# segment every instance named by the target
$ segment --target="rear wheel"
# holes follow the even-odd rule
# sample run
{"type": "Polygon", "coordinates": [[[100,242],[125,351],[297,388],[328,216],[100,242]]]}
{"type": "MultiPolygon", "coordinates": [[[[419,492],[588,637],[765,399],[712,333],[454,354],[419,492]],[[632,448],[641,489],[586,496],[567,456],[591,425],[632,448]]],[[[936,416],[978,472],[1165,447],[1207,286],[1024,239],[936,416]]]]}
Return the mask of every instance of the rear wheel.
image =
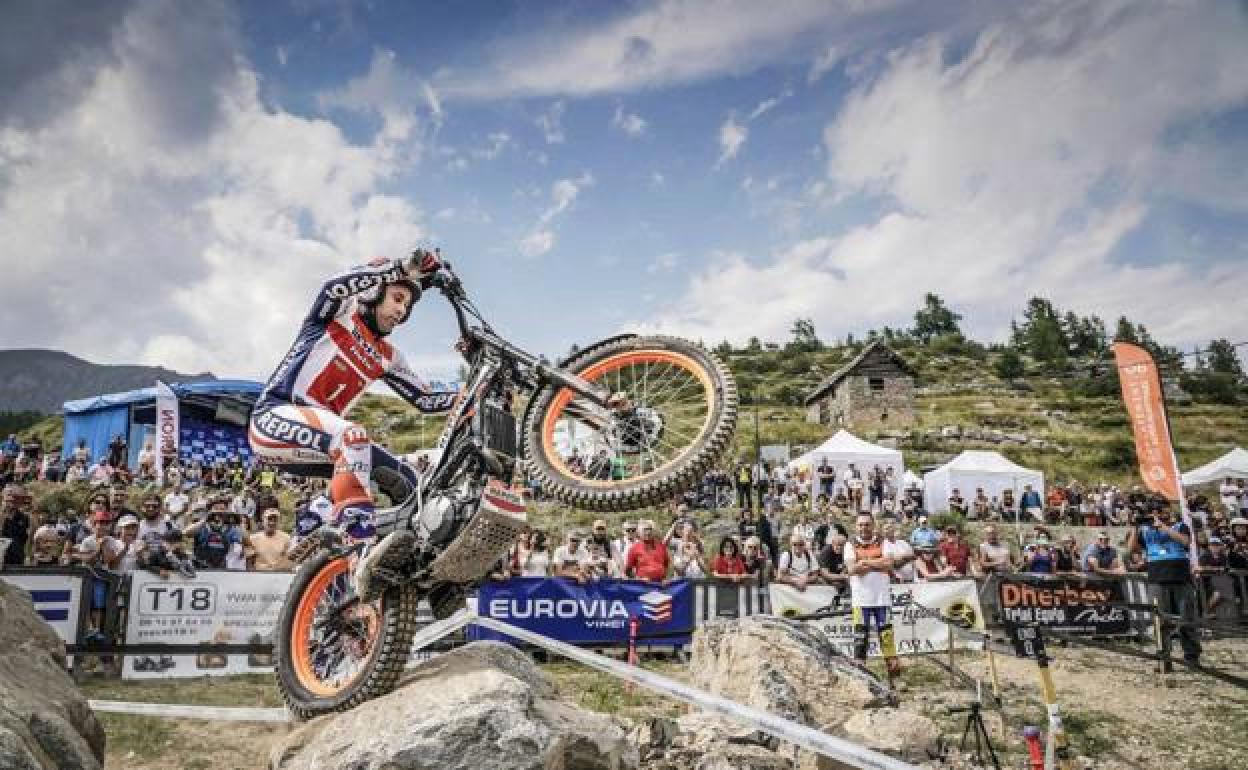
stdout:
{"type": "Polygon", "coordinates": [[[524,420],[524,454],[530,473],[549,495],[571,505],[596,511],[623,511],[661,503],[695,483],[730,443],[735,429],[738,404],[736,384],[727,368],[712,354],[682,339],[658,336],[638,336],[610,340],[585,350],[564,364],[564,369],[611,392],[616,400],[611,411],[593,404],[569,389],[549,386],[537,392],[531,401],[524,420]]]}
{"type": "Polygon", "coordinates": [[[415,587],[393,587],[380,599],[366,604],[351,599],[351,561],[345,556],[336,556],[327,550],[319,550],[302,564],[294,578],[282,608],[275,638],[275,668],[279,688],[290,711],[302,720],[330,712],[345,711],[369,699],[388,693],[395,687],[408,658],[415,627],[419,594],[415,587]]]}

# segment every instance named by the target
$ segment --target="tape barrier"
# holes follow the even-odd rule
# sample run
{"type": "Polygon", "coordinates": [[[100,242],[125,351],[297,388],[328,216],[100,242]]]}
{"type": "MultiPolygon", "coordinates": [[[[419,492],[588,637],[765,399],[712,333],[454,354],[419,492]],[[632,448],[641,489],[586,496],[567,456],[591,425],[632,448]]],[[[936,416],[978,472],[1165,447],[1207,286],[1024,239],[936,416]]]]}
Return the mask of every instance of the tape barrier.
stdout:
{"type": "Polygon", "coordinates": [[[170,718],[198,719],[216,721],[261,722],[293,722],[293,716],[284,708],[257,708],[223,707],[154,703],[131,702],[107,700],[88,700],[89,706],[96,712],[170,718]]]}

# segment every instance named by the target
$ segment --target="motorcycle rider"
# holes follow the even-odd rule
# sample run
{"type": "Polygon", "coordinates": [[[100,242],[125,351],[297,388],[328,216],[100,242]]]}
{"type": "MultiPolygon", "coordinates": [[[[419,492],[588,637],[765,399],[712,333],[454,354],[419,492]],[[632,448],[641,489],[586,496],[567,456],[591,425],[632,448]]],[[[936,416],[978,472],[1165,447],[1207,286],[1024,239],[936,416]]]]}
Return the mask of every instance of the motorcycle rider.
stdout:
{"type": "Polygon", "coordinates": [[[370,484],[372,469],[386,467],[400,474],[414,486],[416,481],[410,470],[387,450],[371,442],[365,427],[344,417],[361,395],[375,380],[381,380],[400,396],[426,414],[448,411],[456,395],[455,389],[435,389],[412,371],[405,359],[385,338],[409,317],[423,290],[430,287],[442,266],[437,253],[418,248],[406,260],[378,258],[334,276],[322,286],[288,353],[269,379],[253,411],[249,427],[249,442],[259,461],[279,465],[333,464],[330,492],[335,520],[352,538],[370,542],[355,569],[356,594],[365,602],[377,598],[386,587],[373,579],[375,569],[395,567],[407,559],[416,539],[410,530],[400,528],[375,544],[374,505],[370,484]]]}

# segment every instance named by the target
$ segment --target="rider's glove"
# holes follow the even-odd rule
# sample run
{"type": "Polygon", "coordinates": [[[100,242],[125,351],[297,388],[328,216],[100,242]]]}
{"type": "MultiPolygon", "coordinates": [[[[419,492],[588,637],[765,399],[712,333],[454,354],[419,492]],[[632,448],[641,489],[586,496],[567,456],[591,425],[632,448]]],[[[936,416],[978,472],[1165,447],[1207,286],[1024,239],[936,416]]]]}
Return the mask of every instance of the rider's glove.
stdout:
{"type": "Polygon", "coordinates": [[[431,251],[424,249],[416,249],[410,256],[405,265],[406,272],[414,278],[424,278],[432,275],[441,269],[440,250],[431,251]]]}

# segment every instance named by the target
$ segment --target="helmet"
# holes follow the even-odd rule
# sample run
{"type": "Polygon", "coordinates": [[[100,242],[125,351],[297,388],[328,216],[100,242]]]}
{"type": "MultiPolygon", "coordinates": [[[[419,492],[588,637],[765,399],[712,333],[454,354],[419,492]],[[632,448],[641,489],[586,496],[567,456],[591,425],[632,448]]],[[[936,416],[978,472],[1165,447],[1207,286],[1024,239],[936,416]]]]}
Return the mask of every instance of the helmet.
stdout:
{"type": "Polygon", "coordinates": [[[384,297],[388,286],[400,285],[409,289],[412,299],[399,323],[403,323],[408,320],[415,305],[420,298],[422,293],[419,283],[406,277],[387,283],[380,283],[374,287],[366,290],[359,295],[359,301],[363,314],[371,329],[375,332],[380,332],[376,327],[374,312],[384,297]]]}

